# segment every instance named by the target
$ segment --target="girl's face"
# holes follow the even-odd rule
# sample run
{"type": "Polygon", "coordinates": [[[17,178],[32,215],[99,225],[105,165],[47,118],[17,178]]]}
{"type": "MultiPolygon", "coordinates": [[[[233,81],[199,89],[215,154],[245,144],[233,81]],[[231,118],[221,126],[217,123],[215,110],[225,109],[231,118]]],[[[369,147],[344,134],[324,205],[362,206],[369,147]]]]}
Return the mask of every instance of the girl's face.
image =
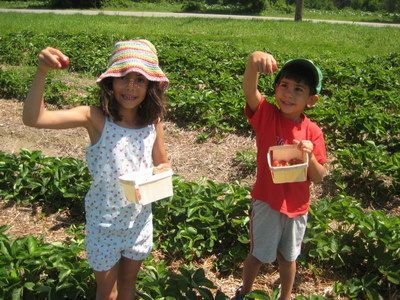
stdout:
{"type": "Polygon", "coordinates": [[[306,107],[312,107],[318,99],[318,95],[310,95],[310,89],[307,85],[302,82],[298,82],[294,80],[286,78],[282,78],[278,84],[275,89],[275,97],[277,101],[279,107],[284,116],[294,121],[299,121],[301,115],[306,107]]]}
{"type": "Polygon", "coordinates": [[[113,78],[113,88],[114,96],[119,105],[121,109],[127,109],[129,110],[138,108],[145,98],[147,91],[149,80],[141,74],[136,72],[132,72],[122,77],[117,77],[113,78]]]}

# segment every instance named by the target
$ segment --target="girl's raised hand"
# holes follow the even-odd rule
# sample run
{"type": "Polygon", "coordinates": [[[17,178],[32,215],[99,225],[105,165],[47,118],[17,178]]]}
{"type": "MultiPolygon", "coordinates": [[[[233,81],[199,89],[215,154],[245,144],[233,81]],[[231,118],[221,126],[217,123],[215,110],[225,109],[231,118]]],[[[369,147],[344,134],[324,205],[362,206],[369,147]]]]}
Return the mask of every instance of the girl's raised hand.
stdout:
{"type": "Polygon", "coordinates": [[[249,63],[253,65],[254,68],[257,72],[267,74],[271,74],[277,70],[277,63],[274,57],[269,53],[264,52],[260,51],[256,51],[251,54],[251,55],[249,59],[249,63]]]}
{"type": "Polygon", "coordinates": [[[68,67],[69,63],[69,58],[65,55],[59,50],[55,48],[49,47],[48,47],[44,49],[38,54],[39,70],[40,69],[46,72],[50,69],[64,69],[68,67]]]}

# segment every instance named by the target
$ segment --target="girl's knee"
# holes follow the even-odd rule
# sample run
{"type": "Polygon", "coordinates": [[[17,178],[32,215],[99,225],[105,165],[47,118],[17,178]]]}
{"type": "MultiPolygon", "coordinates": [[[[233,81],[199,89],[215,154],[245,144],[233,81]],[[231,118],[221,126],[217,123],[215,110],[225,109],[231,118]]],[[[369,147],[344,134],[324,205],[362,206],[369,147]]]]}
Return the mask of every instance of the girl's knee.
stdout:
{"type": "Polygon", "coordinates": [[[96,300],[116,300],[118,295],[118,292],[116,288],[114,286],[113,288],[110,292],[110,290],[103,290],[98,288],[96,294],[96,300]]]}

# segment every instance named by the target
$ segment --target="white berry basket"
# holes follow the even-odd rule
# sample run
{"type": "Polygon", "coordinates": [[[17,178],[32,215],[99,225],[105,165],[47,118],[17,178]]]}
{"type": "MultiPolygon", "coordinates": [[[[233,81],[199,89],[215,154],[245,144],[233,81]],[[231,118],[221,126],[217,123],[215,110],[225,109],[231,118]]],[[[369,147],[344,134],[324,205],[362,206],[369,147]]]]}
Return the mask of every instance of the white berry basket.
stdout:
{"type": "Polygon", "coordinates": [[[280,183],[298,182],[302,182],[307,180],[307,170],[309,161],[307,153],[302,151],[297,148],[297,145],[283,145],[281,146],[274,146],[270,147],[268,152],[267,157],[269,168],[271,172],[273,183],[279,184],[280,183]],[[272,163],[273,160],[282,160],[289,161],[292,159],[300,159],[304,162],[300,164],[281,166],[273,166],[272,163]]]}
{"type": "Polygon", "coordinates": [[[166,198],[173,196],[173,192],[172,177],[173,173],[172,169],[159,173],[153,175],[153,168],[148,168],[143,171],[126,174],[119,177],[119,181],[125,194],[126,198],[129,202],[132,202],[144,205],[166,198]],[[140,196],[136,194],[138,190],[140,196]]]}

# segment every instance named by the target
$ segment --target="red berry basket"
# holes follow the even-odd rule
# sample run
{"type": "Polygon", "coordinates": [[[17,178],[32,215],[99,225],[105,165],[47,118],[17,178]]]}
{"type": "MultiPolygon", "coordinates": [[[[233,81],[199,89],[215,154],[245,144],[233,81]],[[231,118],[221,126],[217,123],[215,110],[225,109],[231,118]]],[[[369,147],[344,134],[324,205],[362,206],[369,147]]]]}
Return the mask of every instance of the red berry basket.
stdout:
{"type": "Polygon", "coordinates": [[[309,161],[307,153],[304,152],[298,149],[296,145],[283,145],[281,146],[274,146],[270,147],[268,152],[267,157],[269,168],[271,172],[273,182],[277,184],[281,183],[296,182],[302,182],[307,180],[307,170],[309,161]]]}

